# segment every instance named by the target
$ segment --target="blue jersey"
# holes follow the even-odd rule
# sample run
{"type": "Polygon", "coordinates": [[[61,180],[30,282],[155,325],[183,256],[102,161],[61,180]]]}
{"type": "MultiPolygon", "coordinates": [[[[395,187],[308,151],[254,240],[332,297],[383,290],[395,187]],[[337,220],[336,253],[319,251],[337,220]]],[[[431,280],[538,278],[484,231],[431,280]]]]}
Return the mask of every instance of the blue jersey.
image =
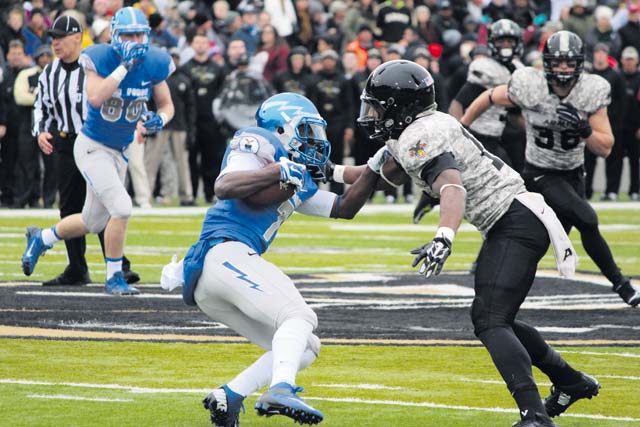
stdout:
{"type": "MultiPolygon", "coordinates": [[[[268,206],[256,207],[246,203],[240,199],[219,200],[215,205],[208,210],[203,224],[200,240],[210,240],[218,238],[226,238],[244,243],[260,254],[265,252],[275,237],[280,226],[301,204],[313,196],[318,191],[318,187],[307,170],[305,174],[304,186],[289,199],[281,203],[268,206]]],[[[282,144],[274,134],[261,128],[253,127],[237,131],[227,149],[223,160],[220,179],[224,179],[224,173],[242,170],[256,170],[289,155],[282,144]]]]}
{"type": "MultiPolygon", "coordinates": [[[[132,142],[137,123],[141,115],[146,109],[147,101],[152,97],[152,87],[165,80],[174,71],[175,66],[168,53],[154,46],[150,46],[149,50],[142,61],[129,71],[111,98],[97,108],[88,103],[88,113],[87,118],[82,128],[82,132],[92,139],[112,148],[120,150],[126,147],[132,142]]],[[[80,60],[84,68],[95,72],[100,76],[106,79],[121,63],[121,59],[110,44],[97,44],[88,47],[83,51],[80,60]]]]}

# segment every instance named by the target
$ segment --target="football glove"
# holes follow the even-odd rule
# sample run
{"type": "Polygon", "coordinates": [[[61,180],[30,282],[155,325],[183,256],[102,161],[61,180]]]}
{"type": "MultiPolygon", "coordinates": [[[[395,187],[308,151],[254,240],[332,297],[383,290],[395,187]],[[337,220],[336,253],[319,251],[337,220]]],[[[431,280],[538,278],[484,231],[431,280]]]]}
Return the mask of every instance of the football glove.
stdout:
{"type": "Polygon", "coordinates": [[[411,254],[417,255],[412,264],[412,267],[416,267],[423,259],[425,261],[420,268],[419,274],[424,274],[426,278],[440,273],[446,260],[451,253],[451,241],[445,237],[436,237],[431,242],[411,251],[411,254]]]}
{"type": "Polygon", "coordinates": [[[132,69],[146,54],[148,50],[148,46],[143,44],[138,43],[131,41],[126,41],[122,43],[121,50],[122,54],[121,58],[123,66],[128,70],[132,69]]]}
{"type": "Polygon", "coordinates": [[[146,111],[142,114],[141,119],[146,130],[146,136],[152,136],[158,133],[162,129],[165,124],[162,115],[157,113],[153,111],[146,111]]]}
{"type": "Polygon", "coordinates": [[[317,182],[325,183],[333,181],[333,175],[335,164],[328,159],[322,166],[313,165],[309,165],[308,169],[313,180],[317,182]]]}
{"type": "Polygon", "coordinates": [[[581,138],[586,139],[592,134],[592,129],[588,121],[582,117],[576,108],[569,104],[561,104],[557,107],[556,111],[558,118],[566,126],[570,129],[575,131],[581,138]]]}
{"type": "Polygon", "coordinates": [[[373,156],[368,159],[367,164],[370,169],[375,173],[379,175],[382,167],[386,161],[391,155],[387,147],[383,146],[373,156]]]}
{"type": "Polygon", "coordinates": [[[294,185],[298,189],[302,188],[304,184],[304,177],[306,169],[305,166],[294,162],[285,157],[280,157],[279,161],[280,171],[280,182],[284,184],[290,184],[294,185]]]}

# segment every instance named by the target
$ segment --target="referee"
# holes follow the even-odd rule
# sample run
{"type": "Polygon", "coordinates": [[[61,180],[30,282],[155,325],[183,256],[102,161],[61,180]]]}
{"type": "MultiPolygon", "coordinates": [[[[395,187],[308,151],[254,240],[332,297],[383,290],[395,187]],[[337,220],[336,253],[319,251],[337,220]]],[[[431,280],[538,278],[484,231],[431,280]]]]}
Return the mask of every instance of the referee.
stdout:
{"type": "MultiPolygon", "coordinates": [[[[43,69],[38,81],[38,92],[34,107],[32,134],[37,137],[38,146],[47,155],[54,154],[60,213],[61,218],[81,212],[86,194],[86,183],[76,166],[73,151],[75,139],[87,114],[87,107],[85,101],[85,73],[78,61],[82,48],[82,29],[80,24],[73,16],[62,16],[57,18],[48,32],[52,39],[52,47],[57,58],[43,69]]],[[[91,282],[85,257],[86,243],[85,236],[65,241],[69,263],[62,274],[43,283],[44,286],[75,285],[83,285],[91,282]]],[[[140,279],[138,274],[130,270],[130,263],[124,256],[123,261],[123,272],[128,283],[135,283],[140,279]]],[[[99,238],[104,255],[104,240],[103,233],[99,233],[99,238]]]]}

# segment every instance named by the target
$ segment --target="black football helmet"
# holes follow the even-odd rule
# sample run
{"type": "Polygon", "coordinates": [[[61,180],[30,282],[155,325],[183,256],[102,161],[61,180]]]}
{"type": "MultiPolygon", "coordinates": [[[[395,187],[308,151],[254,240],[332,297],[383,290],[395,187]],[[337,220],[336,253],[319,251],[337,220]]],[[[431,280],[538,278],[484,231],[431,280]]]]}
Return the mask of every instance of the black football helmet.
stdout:
{"type": "Polygon", "coordinates": [[[545,43],[543,51],[543,67],[546,78],[549,83],[554,83],[562,87],[569,87],[576,83],[584,68],[584,46],[582,41],[578,35],[569,31],[558,31],[550,36],[545,43]],[[573,71],[563,72],[554,71],[553,68],[559,66],[562,61],[566,61],[573,71]]]}
{"type": "Polygon", "coordinates": [[[369,76],[361,97],[361,107],[360,114],[357,120],[358,124],[367,131],[372,139],[381,139],[385,141],[389,139],[397,139],[402,132],[416,117],[419,113],[436,108],[434,81],[430,73],[423,67],[413,62],[405,60],[395,60],[381,64],[369,76]]]}
{"type": "Polygon", "coordinates": [[[504,64],[510,63],[515,57],[521,57],[523,50],[522,31],[519,25],[513,21],[508,19],[500,19],[492,24],[489,28],[487,43],[491,56],[496,60],[504,64]],[[497,41],[505,38],[510,38],[515,41],[515,45],[512,49],[502,48],[496,45],[497,41]]]}

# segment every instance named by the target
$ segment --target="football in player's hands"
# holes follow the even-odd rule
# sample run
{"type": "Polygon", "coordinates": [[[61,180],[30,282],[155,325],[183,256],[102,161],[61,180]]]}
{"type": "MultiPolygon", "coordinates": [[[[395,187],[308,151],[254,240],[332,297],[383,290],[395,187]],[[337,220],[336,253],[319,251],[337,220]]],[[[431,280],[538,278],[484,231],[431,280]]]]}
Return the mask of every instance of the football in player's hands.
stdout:
{"type": "Polygon", "coordinates": [[[296,187],[291,185],[287,186],[282,185],[279,181],[270,185],[243,199],[247,203],[255,207],[263,207],[282,203],[292,197],[295,191],[296,187]]]}

